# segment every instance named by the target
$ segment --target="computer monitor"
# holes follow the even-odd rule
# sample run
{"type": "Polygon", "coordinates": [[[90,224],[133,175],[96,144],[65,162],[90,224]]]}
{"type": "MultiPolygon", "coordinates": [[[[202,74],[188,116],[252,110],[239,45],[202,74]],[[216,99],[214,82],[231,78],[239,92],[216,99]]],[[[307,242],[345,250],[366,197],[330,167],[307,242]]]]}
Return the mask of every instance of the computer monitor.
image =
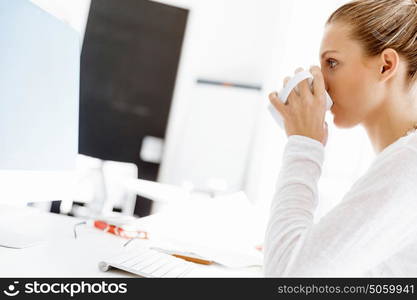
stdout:
{"type": "Polygon", "coordinates": [[[52,178],[59,172],[74,169],[78,148],[79,79],[79,67],[81,43],[79,34],[68,25],[57,19],[28,0],[0,0],[0,172],[0,203],[15,198],[29,197],[28,201],[39,200],[61,200],[56,198],[60,193],[51,193],[54,189],[52,178]],[[44,191],[45,198],[41,197],[44,191]]]}
{"type": "MultiPolygon", "coordinates": [[[[160,163],[141,159],[141,149],[149,137],[159,140],[164,140],[186,27],[189,10],[148,0],[92,0],[81,54],[80,117],[79,153],[106,160],[134,163],[138,166],[138,178],[156,181],[160,163]]],[[[150,212],[150,202],[143,198],[138,198],[135,214],[143,216],[150,212]]]]}

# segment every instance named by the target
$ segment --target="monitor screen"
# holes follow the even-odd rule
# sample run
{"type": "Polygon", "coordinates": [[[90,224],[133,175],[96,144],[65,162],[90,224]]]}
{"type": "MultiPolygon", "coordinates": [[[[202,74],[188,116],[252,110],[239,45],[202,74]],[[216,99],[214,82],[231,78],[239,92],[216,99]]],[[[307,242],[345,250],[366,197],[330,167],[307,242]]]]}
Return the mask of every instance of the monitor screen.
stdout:
{"type": "Polygon", "coordinates": [[[146,0],[92,0],[84,40],[81,58],[79,153],[102,159],[134,163],[138,165],[140,178],[156,180],[158,165],[141,161],[140,154],[143,138],[149,136],[164,139],[169,114],[188,14],[188,10],[146,0]]]}
{"type": "Polygon", "coordinates": [[[75,30],[27,0],[0,0],[0,140],[0,170],[58,171],[74,169],[78,147],[79,72],[80,62],[80,36],[75,30]]]}

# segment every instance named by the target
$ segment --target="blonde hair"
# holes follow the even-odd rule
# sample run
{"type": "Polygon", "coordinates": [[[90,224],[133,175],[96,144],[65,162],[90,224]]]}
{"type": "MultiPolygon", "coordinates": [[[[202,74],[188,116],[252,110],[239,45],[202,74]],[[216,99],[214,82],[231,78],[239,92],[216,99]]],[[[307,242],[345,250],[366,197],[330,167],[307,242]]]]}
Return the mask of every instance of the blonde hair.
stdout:
{"type": "Polygon", "coordinates": [[[384,50],[388,48],[396,50],[399,55],[404,58],[408,66],[407,75],[408,84],[411,85],[416,82],[417,78],[417,0],[355,0],[342,6],[332,13],[326,23],[329,24],[340,21],[349,25],[351,29],[349,37],[361,43],[366,55],[370,57],[378,55],[384,50]]]}

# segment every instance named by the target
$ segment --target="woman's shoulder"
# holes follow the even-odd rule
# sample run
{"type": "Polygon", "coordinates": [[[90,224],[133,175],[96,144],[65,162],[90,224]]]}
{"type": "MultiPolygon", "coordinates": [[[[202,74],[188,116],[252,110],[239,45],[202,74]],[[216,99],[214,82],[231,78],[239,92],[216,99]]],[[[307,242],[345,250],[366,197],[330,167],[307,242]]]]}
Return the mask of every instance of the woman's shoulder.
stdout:
{"type": "Polygon", "coordinates": [[[417,133],[405,137],[393,144],[376,158],[365,173],[353,184],[343,202],[347,201],[353,195],[365,193],[368,198],[375,196],[382,198],[390,195],[395,198],[401,195],[405,198],[411,191],[414,195],[417,191],[415,183],[417,179],[417,133]]]}
{"type": "Polygon", "coordinates": [[[380,153],[375,157],[373,165],[377,165],[382,162],[389,162],[393,160],[398,161],[403,161],[406,159],[411,159],[417,163],[417,131],[413,133],[406,136],[402,137],[392,144],[387,147],[380,153]]]}
{"type": "Polygon", "coordinates": [[[417,179],[417,133],[414,133],[399,139],[394,143],[390,145],[379,154],[375,158],[364,175],[360,177],[356,184],[365,183],[369,184],[373,181],[395,181],[400,178],[404,179],[408,177],[413,180],[417,179]]]}
{"type": "Polygon", "coordinates": [[[417,131],[415,131],[415,132],[408,135],[409,136],[404,137],[404,146],[408,147],[408,148],[413,150],[417,152],[417,131]]]}
{"type": "Polygon", "coordinates": [[[389,182],[392,184],[404,185],[408,182],[415,182],[417,178],[417,133],[414,133],[402,138],[391,145],[376,157],[362,178],[366,181],[371,180],[369,181],[375,180],[381,182],[389,182]]]}

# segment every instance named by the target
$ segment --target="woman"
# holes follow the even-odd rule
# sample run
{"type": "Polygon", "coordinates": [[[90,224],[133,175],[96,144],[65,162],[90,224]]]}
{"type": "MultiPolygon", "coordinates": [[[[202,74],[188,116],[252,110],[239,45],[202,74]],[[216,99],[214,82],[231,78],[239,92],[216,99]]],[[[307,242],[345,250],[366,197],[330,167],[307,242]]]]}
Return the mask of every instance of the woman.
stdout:
{"type": "Polygon", "coordinates": [[[292,91],[285,106],[279,99],[276,93],[271,93],[269,97],[274,106],[283,116],[288,139],[285,149],[265,240],[264,267],[266,276],[312,277],[321,276],[356,277],[361,276],[417,276],[417,134],[415,130],[417,126],[417,0],[357,0],[344,5],[334,12],[327,21],[321,47],[321,69],[313,66],[310,70],[314,76],[313,93],[305,80],[299,84],[299,92],[292,91]],[[321,173],[327,137],[327,125],[324,121],[325,111],[325,88],[334,102],[332,110],[335,125],[341,128],[349,128],[360,124],[365,128],[377,155],[367,172],[354,184],[339,204],[317,223],[313,223],[313,216],[318,203],[317,183],[321,173]]]}

